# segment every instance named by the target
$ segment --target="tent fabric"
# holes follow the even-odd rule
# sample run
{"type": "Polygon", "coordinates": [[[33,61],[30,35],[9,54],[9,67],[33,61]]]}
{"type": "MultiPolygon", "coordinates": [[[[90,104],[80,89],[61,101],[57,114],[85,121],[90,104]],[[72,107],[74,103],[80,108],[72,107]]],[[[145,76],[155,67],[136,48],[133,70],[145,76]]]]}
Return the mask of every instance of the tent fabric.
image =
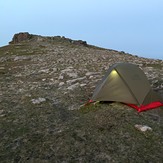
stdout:
{"type": "Polygon", "coordinates": [[[155,92],[151,89],[150,85],[146,76],[142,70],[136,65],[129,63],[118,63],[113,65],[113,66],[109,68],[106,74],[99,83],[96,88],[94,92],[91,100],[96,101],[115,101],[133,105],[137,106],[140,110],[145,110],[144,107],[140,107],[140,106],[144,106],[150,104],[151,104],[146,108],[153,108],[159,106],[157,105],[152,105],[151,103],[154,102],[158,102],[163,103],[160,101],[163,101],[161,97],[155,92]]]}
{"type": "Polygon", "coordinates": [[[162,103],[158,101],[154,102],[153,102],[149,104],[145,105],[141,105],[140,107],[136,105],[132,104],[126,104],[129,106],[133,108],[134,108],[139,112],[152,109],[163,106],[163,103],[162,103]]]}

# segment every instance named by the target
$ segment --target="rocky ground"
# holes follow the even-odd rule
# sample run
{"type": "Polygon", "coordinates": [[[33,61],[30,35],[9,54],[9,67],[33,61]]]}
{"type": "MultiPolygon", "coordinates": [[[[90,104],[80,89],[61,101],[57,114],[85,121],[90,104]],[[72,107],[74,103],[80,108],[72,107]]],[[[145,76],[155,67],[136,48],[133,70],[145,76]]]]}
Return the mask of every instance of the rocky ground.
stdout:
{"type": "Polygon", "coordinates": [[[161,107],[159,109],[138,114],[135,110],[121,104],[116,103],[108,104],[99,104],[98,105],[79,108],[90,99],[96,85],[111,65],[118,62],[129,62],[138,65],[146,74],[153,89],[155,89],[161,94],[163,94],[163,60],[156,60],[138,57],[124,52],[100,48],[89,45],[81,40],[75,41],[61,37],[46,37],[31,35],[27,34],[27,38],[12,40],[8,46],[0,47],[0,135],[1,139],[0,146],[0,159],[3,162],[137,162],[161,162],[163,159],[163,126],[162,119],[163,115],[161,107]],[[144,133],[136,129],[135,124],[144,124],[149,126],[153,129],[144,133]]]}

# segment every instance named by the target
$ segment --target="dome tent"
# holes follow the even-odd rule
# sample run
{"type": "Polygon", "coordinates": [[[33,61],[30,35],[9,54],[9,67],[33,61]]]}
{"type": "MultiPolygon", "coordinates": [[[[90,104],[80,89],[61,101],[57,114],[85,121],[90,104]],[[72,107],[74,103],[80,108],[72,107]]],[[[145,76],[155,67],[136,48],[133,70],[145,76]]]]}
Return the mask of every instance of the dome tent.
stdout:
{"type": "Polygon", "coordinates": [[[133,64],[129,63],[117,63],[110,67],[106,74],[97,86],[93,94],[92,101],[112,101],[121,102],[126,104],[136,109],[140,112],[146,110],[152,109],[161,106],[163,106],[163,101],[161,97],[161,96],[152,90],[149,83],[147,78],[143,71],[137,66],[133,64]]]}

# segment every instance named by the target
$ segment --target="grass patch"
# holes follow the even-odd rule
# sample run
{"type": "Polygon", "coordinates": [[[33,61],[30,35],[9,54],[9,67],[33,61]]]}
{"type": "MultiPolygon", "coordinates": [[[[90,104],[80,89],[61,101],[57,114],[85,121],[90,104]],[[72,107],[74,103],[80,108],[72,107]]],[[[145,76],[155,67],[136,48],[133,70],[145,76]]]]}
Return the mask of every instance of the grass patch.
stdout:
{"type": "Polygon", "coordinates": [[[98,110],[99,106],[96,102],[96,104],[92,103],[87,103],[89,104],[86,104],[79,108],[81,109],[79,109],[80,113],[86,114],[84,113],[86,113],[98,110]]]}

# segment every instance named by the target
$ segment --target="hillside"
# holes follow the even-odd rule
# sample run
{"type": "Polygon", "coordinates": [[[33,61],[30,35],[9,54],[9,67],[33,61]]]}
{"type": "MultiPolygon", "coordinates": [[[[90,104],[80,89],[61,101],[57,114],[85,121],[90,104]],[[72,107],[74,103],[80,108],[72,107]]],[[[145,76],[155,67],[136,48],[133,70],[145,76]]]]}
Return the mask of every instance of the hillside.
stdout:
{"type": "Polygon", "coordinates": [[[20,33],[15,35],[9,45],[0,48],[0,135],[1,139],[0,146],[0,162],[99,162],[162,162],[163,158],[163,113],[162,108],[145,112],[138,113],[133,109],[120,103],[102,104],[92,105],[80,108],[80,106],[87,102],[91,97],[96,85],[111,65],[118,62],[128,62],[136,64],[145,72],[152,87],[154,89],[163,95],[163,60],[158,60],[143,58],[123,52],[98,47],[90,45],[85,41],[79,40],[72,40],[61,36],[47,37],[33,35],[26,33],[20,33]],[[136,124],[151,126],[152,131],[142,132],[135,128],[136,124]]]}

